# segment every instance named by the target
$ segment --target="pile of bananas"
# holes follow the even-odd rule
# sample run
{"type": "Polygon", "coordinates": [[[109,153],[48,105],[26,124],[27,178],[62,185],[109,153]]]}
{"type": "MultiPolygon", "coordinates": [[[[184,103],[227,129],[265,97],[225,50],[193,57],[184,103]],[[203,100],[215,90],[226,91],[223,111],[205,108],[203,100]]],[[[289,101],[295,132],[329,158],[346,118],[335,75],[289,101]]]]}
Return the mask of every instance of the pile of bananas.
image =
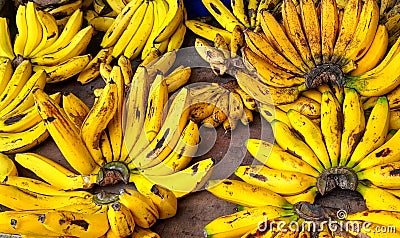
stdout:
{"type": "Polygon", "coordinates": [[[116,17],[114,21],[105,33],[100,47],[107,48],[113,46],[112,55],[114,58],[123,55],[132,60],[140,55],[142,60],[154,49],[158,50],[161,53],[163,53],[177,49],[182,45],[186,29],[184,22],[186,15],[182,0],[160,0],[148,1],[141,0],[137,1],[130,1],[121,11],[116,17]]]}
{"type": "MultiPolygon", "coordinates": [[[[254,233],[257,226],[264,216],[268,216],[268,222],[277,217],[270,218],[269,214],[275,214],[277,206],[285,213],[279,213],[279,217],[293,220],[293,209],[289,204],[294,204],[294,207],[311,206],[317,194],[325,195],[336,188],[354,190],[359,192],[363,197],[369,210],[348,215],[348,220],[367,221],[377,224],[399,226],[400,199],[399,180],[396,174],[400,166],[399,159],[400,152],[396,146],[399,142],[400,133],[390,125],[392,113],[389,111],[392,104],[385,95],[378,98],[369,113],[364,113],[361,97],[354,89],[345,88],[342,106],[333,93],[328,91],[321,94],[321,113],[320,122],[316,123],[310,118],[293,109],[289,110],[286,114],[286,121],[272,120],[271,125],[274,132],[275,144],[257,139],[250,139],[245,143],[250,154],[264,165],[240,166],[234,173],[245,182],[229,180],[223,181],[208,181],[208,191],[225,200],[247,207],[256,207],[214,220],[205,228],[209,235],[224,234],[226,238],[242,235],[247,232],[254,233]],[[231,228],[226,225],[236,223],[231,228]]],[[[297,212],[298,216],[306,220],[313,220],[311,215],[297,212]]],[[[380,234],[368,233],[369,237],[376,237],[380,234]]],[[[400,236],[400,233],[393,233],[393,237],[400,236]]],[[[398,115],[392,119],[398,121],[398,115]]],[[[301,237],[296,233],[293,237],[301,237]]]]}

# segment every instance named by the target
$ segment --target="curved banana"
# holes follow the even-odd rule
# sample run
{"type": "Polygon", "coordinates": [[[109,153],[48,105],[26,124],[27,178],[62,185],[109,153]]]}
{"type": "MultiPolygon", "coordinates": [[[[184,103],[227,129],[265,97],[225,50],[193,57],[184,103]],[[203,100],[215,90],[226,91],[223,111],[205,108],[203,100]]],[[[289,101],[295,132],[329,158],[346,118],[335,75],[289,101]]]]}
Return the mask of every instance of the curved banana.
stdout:
{"type": "Polygon", "coordinates": [[[396,162],[393,162],[385,164],[378,165],[367,169],[362,171],[357,172],[357,174],[360,180],[364,179],[369,181],[373,184],[379,187],[389,189],[399,189],[400,187],[400,181],[396,174],[400,164],[397,160],[396,162]]]}
{"type": "MultiPolygon", "coordinates": [[[[30,54],[29,52],[29,58],[31,55],[35,55],[45,48],[47,46],[49,46],[57,40],[58,36],[58,28],[56,20],[53,15],[47,12],[43,11],[37,11],[37,17],[42,29],[42,38],[39,44],[34,48],[30,54]]],[[[28,36],[29,38],[29,34],[28,32],[28,36]]]]}
{"type": "Polygon", "coordinates": [[[322,56],[321,35],[321,31],[319,19],[314,1],[308,0],[300,0],[301,17],[302,23],[307,41],[309,45],[311,54],[314,61],[316,65],[322,64],[322,56]]]}
{"type": "Polygon", "coordinates": [[[242,28],[245,28],[244,27],[239,21],[229,10],[220,0],[214,1],[216,0],[202,0],[203,5],[207,8],[207,9],[221,25],[223,28],[230,32],[232,32],[236,25],[238,25],[242,28]]]}
{"type": "Polygon", "coordinates": [[[86,117],[90,110],[89,108],[82,100],[72,93],[65,93],[62,98],[63,102],[63,108],[68,118],[74,123],[76,127],[80,130],[86,117]]]}
{"type": "Polygon", "coordinates": [[[84,69],[80,71],[78,76],[77,81],[83,84],[85,84],[90,82],[97,78],[100,74],[100,64],[103,63],[108,64],[110,63],[112,59],[111,55],[113,47],[108,47],[110,48],[106,48],[99,50],[99,51],[86,65],[84,69]]]}
{"type": "Polygon", "coordinates": [[[4,37],[1,37],[0,44],[0,56],[12,60],[15,58],[13,51],[9,29],[6,18],[0,17],[0,34],[4,37]]]}
{"type": "MultiPolygon", "coordinates": [[[[276,106],[283,111],[287,112],[291,109],[293,109],[310,118],[313,119],[320,117],[321,113],[321,107],[320,103],[308,98],[303,96],[299,96],[296,100],[290,103],[280,105],[276,106]]],[[[298,90],[302,91],[303,90],[300,86],[298,90]]]]}
{"type": "Polygon", "coordinates": [[[338,31],[338,13],[337,8],[336,1],[332,0],[322,0],[320,5],[321,13],[321,47],[322,60],[324,64],[330,62],[332,56],[334,52],[334,49],[336,38],[338,31]]]}
{"type": "Polygon", "coordinates": [[[281,196],[265,188],[253,185],[237,180],[226,179],[224,180],[210,180],[208,181],[206,189],[215,196],[229,202],[244,206],[251,207],[271,206],[280,207],[288,209],[292,209],[294,206],[281,196]]]}
{"type": "Polygon", "coordinates": [[[300,193],[311,187],[315,186],[317,179],[314,177],[301,173],[281,170],[271,169],[263,165],[256,165],[254,166],[242,166],[238,167],[234,174],[241,178],[244,181],[253,185],[260,186],[280,194],[291,195],[300,193]]]}
{"type": "Polygon", "coordinates": [[[36,9],[36,4],[33,2],[28,2],[26,5],[26,20],[27,30],[28,34],[27,35],[27,39],[24,48],[23,56],[28,57],[33,50],[38,46],[42,39],[43,35],[42,36],[43,31],[42,27],[38,18],[38,15],[36,9]]]}
{"type": "Polygon", "coordinates": [[[26,10],[26,6],[24,5],[20,5],[17,10],[16,15],[16,25],[18,30],[18,34],[16,34],[14,42],[14,53],[17,57],[18,55],[23,56],[24,54],[24,49],[27,39],[28,34],[27,25],[26,10]]]}
{"type": "Polygon", "coordinates": [[[130,210],[126,206],[119,202],[115,202],[110,205],[108,209],[107,214],[108,221],[110,225],[110,228],[113,232],[115,234],[119,237],[126,237],[132,234],[136,225],[134,219],[133,215],[130,210]]]}
{"type": "Polygon", "coordinates": [[[186,20],[185,23],[186,27],[188,28],[197,35],[198,35],[208,40],[213,41],[217,33],[224,37],[225,41],[230,44],[231,38],[231,32],[202,22],[197,20],[186,20]]]}
{"type": "Polygon", "coordinates": [[[286,200],[292,204],[295,204],[299,202],[305,202],[314,203],[316,197],[318,193],[318,191],[317,187],[310,187],[310,188],[306,190],[301,193],[293,195],[283,196],[286,200]]]}
{"type": "Polygon", "coordinates": [[[155,34],[156,36],[154,40],[154,43],[160,43],[166,40],[171,37],[176,30],[183,21],[184,19],[184,10],[183,1],[181,0],[165,0],[168,5],[168,11],[165,18],[164,19],[158,26],[157,30],[155,34]]]}
{"type": "Polygon", "coordinates": [[[145,229],[138,227],[137,226],[131,236],[133,238],[160,238],[160,235],[148,229],[145,229]]]}
{"type": "Polygon", "coordinates": [[[385,142],[385,138],[388,132],[389,126],[389,118],[390,114],[387,97],[380,97],[372,110],[367,122],[364,133],[360,141],[355,148],[346,166],[351,168],[357,164],[364,159],[367,154],[375,149],[381,145],[385,142]]]}
{"type": "Polygon", "coordinates": [[[0,166],[1,164],[0,171],[0,180],[4,181],[3,180],[4,178],[8,176],[18,176],[18,172],[16,167],[13,161],[6,155],[2,153],[0,153],[0,166]]]}

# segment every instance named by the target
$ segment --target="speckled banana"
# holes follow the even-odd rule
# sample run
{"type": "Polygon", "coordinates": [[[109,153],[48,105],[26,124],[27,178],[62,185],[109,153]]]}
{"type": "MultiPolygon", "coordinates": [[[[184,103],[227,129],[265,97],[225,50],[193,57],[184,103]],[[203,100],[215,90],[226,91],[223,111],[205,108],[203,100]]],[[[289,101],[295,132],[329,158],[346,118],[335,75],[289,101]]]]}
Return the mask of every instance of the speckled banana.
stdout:
{"type": "Polygon", "coordinates": [[[185,21],[186,28],[187,27],[188,28],[196,34],[208,40],[213,41],[217,33],[223,36],[224,37],[226,42],[230,42],[231,40],[231,33],[228,31],[202,22],[197,20],[191,20],[193,19],[185,21]]]}
{"type": "Polygon", "coordinates": [[[119,196],[119,202],[129,209],[132,215],[135,225],[139,226],[143,228],[148,228],[154,225],[159,217],[159,213],[156,206],[154,204],[149,198],[143,195],[137,191],[132,189],[124,189],[119,196]]]}
{"type": "Polygon", "coordinates": [[[245,27],[240,22],[228,9],[222,2],[218,0],[219,1],[202,0],[202,1],[204,5],[207,9],[221,25],[223,28],[230,32],[232,32],[235,26],[238,25],[242,27],[245,27]]]}
{"type": "Polygon", "coordinates": [[[160,235],[148,229],[144,229],[139,227],[135,227],[135,229],[131,236],[133,238],[160,238],[160,235]]]}
{"type": "Polygon", "coordinates": [[[110,64],[108,63],[110,63],[112,59],[111,54],[113,48],[112,47],[108,48],[105,48],[100,50],[86,65],[83,70],[82,69],[78,76],[77,81],[83,84],[85,84],[90,82],[98,77],[100,73],[99,68],[100,70],[100,63],[110,64]]]}
{"type": "Polygon", "coordinates": [[[294,206],[287,201],[281,196],[267,189],[237,180],[226,179],[224,180],[209,180],[207,184],[207,191],[211,192],[215,196],[229,202],[248,207],[274,206],[279,207],[290,209],[294,206]]]}
{"type": "Polygon", "coordinates": [[[41,116],[42,117],[47,129],[65,158],[71,166],[81,174],[89,174],[96,169],[96,164],[80,136],[80,133],[76,127],[68,118],[63,109],[52,101],[50,97],[40,89],[36,89],[33,93],[36,105],[41,116]]]}
{"type": "Polygon", "coordinates": [[[11,42],[11,38],[8,25],[7,23],[7,19],[1,17],[0,20],[0,34],[4,36],[0,41],[0,56],[12,60],[15,58],[15,54],[14,56],[12,45],[11,42]]]}
{"type": "Polygon", "coordinates": [[[283,196],[286,200],[292,204],[295,204],[299,202],[305,202],[314,203],[316,197],[318,193],[318,191],[317,187],[311,187],[306,190],[298,194],[292,195],[283,196]]]}
{"type": "Polygon", "coordinates": [[[62,98],[63,104],[63,108],[67,116],[76,126],[80,131],[82,126],[82,125],[86,117],[90,110],[89,108],[82,100],[72,93],[65,93],[62,98]]]}
{"type": "Polygon", "coordinates": [[[3,180],[5,177],[10,176],[18,176],[18,172],[16,167],[13,161],[6,155],[2,153],[0,153],[0,163],[1,167],[0,174],[0,180],[3,180]]]}
{"type": "Polygon", "coordinates": [[[111,204],[110,204],[108,209],[107,214],[108,221],[110,225],[110,229],[114,232],[113,233],[120,237],[125,237],[131,235],[133,232],[136,224],[135,223],[134,218],[131,212],[131,210],[126,207],[126,206],[119,202],[115,202],[111,204]]]}
{"type": "Polygon", "coordinates": [[[191,69],[190,67],[186,67],[184,68],[175,70],[165,77],[165,81],[167,85],[168,90],[168,94],[169,93],[175,92],[178,89],[184,85],[188,82],[191,75],[191,69]]]}

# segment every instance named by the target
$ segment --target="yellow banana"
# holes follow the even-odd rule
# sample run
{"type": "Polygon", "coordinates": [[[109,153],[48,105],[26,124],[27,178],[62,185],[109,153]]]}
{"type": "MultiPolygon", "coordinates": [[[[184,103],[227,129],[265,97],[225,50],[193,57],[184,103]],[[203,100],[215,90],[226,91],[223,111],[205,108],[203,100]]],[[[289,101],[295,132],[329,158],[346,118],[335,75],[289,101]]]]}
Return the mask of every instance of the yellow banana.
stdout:
{"type": "Polygon", "coordinates": [[[63,16],[68,16],[72,14],[73,14],[74,11],[82,7],[82,1],[80,0],[76,0],[69,3],[63,4],[54,8],[48,10],[49,13],[56,17],[63,16]]]}
{"type": "Polygon", "coordinates": [[[321,36],[321,32],[319,18],[317,12],[317,10],[315,6],[314,1],[308,0],[300,0],[301,16],[302,24],[306,38],[309,45],[311,54],[316,65],[322,64],[322,57],[321,36]]]}
{"type": "Polygon", "coordinates": [[[24,5],[20,5],[17,10],[16,17],[16,25],[18,30],[18,34],[15,36],[14,45],[13,50],[14,48],[14,53],[17,57],[18,55],[23,56],[24,54],[24,49],[27,39],[28,34],[27,25],[26,10],[26,6],[24,5]]]}
{"type": "Polygon", "coordinates": [[[286,124],[280,121],[274,120],[271,124],[273,129],[276,142],[281,148],[285,150],[289,150],[304,161],[311,165],[313,167],[320,172],[324,171],[324,167],[321,163],[318,158],[314,153],[312,149],[304,142],[297,137],[290,129],[286,124]]]}
{"type": "Polygon", "coordinates": [[[100,17],[95,17],[89,20],[88,23],[97,31],[106,32],[110,27],[113,23],[115,19],[112,17],[106,17],[98,16],[100,17]]]}
{"type": "Polygon", "coordinates": [[[168,4],[168,10],[164,19],[157,27],[157,31],[155,31],[155,34],[154,43],[160,43],[166,40],[171,37],[176,30],[183,21],[184,19],[184,10],[183,1],[179,0],[168,0],[164,1],[168,4]]]}
{"type": "Polygon", "coordinates": [[[109,48],[105,48],[100,50],[87,64],[84,69],[80,72],[78,76],[77,81],[83,84],[84,84],[88,83],[97,78],[100,74],[100,63],[102,63],[109,64],[112,59],[111,55],[112,49],[111,47],[109,48]]]}
{"type": "Polygon", "coordinates": [[[108,209],[107,214],[108,221],[110,225],[110,229],[119,237],[126,237],[132,234],[136,225],[132,214],[130,208],[129,210],[126,206],[119,202],[115,202],[110,205],[108,209]]]}
{"type": "Polygon", "coordinates": [[[321,51],[323,63],[329,62],[334,52],[334,49],[336,38],[338,31],[338,13],[337,8],[336,1],[332,0],[322,0],[321,3],[321,42],[322,48],[321,46],[321,51]]]}
{"type": "Polygon", "coordinates": [[[185,24],[182,22],[178,27],[170,38],[168,44],[167,48],[167,52],[174,51],[172,50],[177,50],[182,46],[184,39],[185,33],[186,35],[186,29],[187,31],[185,24]]]}
{"type": "Polygon", "coordinates": [[[259,106],[259,111],[262,117],[270,123],[275,119],[280,121],[287,125],[290,129],[291,125],[290,122],[285,112],[278,108],[272,105],[260,103],[259,106]]]}
{"type": "Polygon", "coordinates": [[[343,130],[342,134],[341,143],[340,165],[342,166],[346,165],[351,155],[361,138],[365,128],[365,119],[361,103],[358,95],[355,90],[346,88],[345,92],[345,96],[343,104],[343,130]]]}
{"type": "Polygon", "coordinates": [[[177,210],[177,199],[172,191],[160,185],[154,183],[144,176],[140,174],[131,174],[129,181],[134,183],[137,190],[142,194],[150,199],[154,204],[157,208],[159,213],[159,219],[166,219],[172,217],[176,214],[177,210]]]}
{"type": "Polygon", "coordinates": [[[224,180],[209,180],[207,184],[207,191],[211,192],[215,196],[229,202],[248,207],[252,207],[271,206],[280,207],[290,209],[294,207],[281,196],[265,188],[249,184],[241,181],[235,180],[226,179],[224,180]]]}
{"type": "Polygon", "coordinates": [[[248,3],[248,7],[247,5],[248,11],[249,21],[250,27],[255,27],[256,25],[257,9],[261,1],[262,0],[250,0],[248,3]]]}
{"type": "Polygon", "coordinates": [[[136,227],[131,237],[134,238],[160,238],[160,236],[156,233],[148,229],[144,229],[139,227],[136,227]]]}
{"type": "Polygon", "coordinates": [[[357,174],[360,180],[363,179],[369,180],[371,183],[375,185],[383,188],[394,189],[399,189],[400,185],[399,180],[396,173],[400,163],[398,161],[394,162],[383,164],[378,165],[367,169],[362,171],[357,172],[357,174]]]}
{"type": "Polygon", "coordinates": [[[366,124],[365,130],[362,137],[360,141],[355,148],[346,166],[351,168],[360,162],[367,154],[375,149],[381,145],[385,142],[385,138],[388,132],[389,126],[389,116],[390,114],[387,97],[380,97],[372,110],[370,115],[366,124]]]}
{"type": "Polygon", "coordinates": [[[13,73],[13,69],[12,64],[10,59],[6,58],[1,58],[0,61],[0,92],[3,92],[7,86],[9,82],[12,77],[13,73]]]}
{"type": "Polygon", "coordinates": [[[202,0],[203,5],[207,8],[207,9],[221,25],[223,28],[230,32],[232,32],[236,25],[238,25],[243,28],[245,27],[239,22],[239,21],[228,9],[220,0],[215,1],[209,0],[202,0]]]}
{"type": "Polygon", "coordinates": [[[395,226],[397,231],[400,226],[400,212],[396,211],[373,210],[372,210],[368,210],[370,211],[362,211],[348,215],[346,219],[350,221],[352,221],[357,220],[370,222],[378,224],[382,224],[382,223],[386,226],[395,226]]]}
{"type": "Polygon", "coordinates": [[[43,90],[37,89],[33,92],[36,105],[42,118],[45,123],[47,129],[67,161],[75,170],[82,174],[90,174],[96,167],[95,161],[94,161],[81,138],[78,130],[74,124],[70,121],[64,111],[56,104],[51,99],[43,90]]]}
{"type": "Polygon", "coordinates": [[[362,58],[357,61],[356,60],[357,68],[350,73],[352,76],[357,75],[359,75],[368,71],[374,68],[384,57],[385,56],[388,44],[388,33],[386,28],[385,25],[379,25],[377,28],[374,38],[368,50],[362,58]]]}
{"type": "Polygon", "coordinates": [[[123,55],[118,58],[118,65],[121,69],[122,74],[124,79],[124,83],[125,85],[129,85],[131,82],[133,76],[133,72],[131,62],[123,55]]]}
{"type": "Polygon", "coordinates": [[[188,82],[191,75],[191,69],[190,67],[186,67],[178,70],[175,70],[165,77],[165,81],[167,85],[168,90],[168,94],[169,93],[175,92],[178,89],[184,85],[188,82]]]}
{"type": "Polygon", "coordinates": [[[239,166],[235,172],[235,176],[236,175],[246,182],[254,185],[263,187],[272,191],[280,194],[291,195],[300,193],[311,187],[315,186],[317,178],[302,173],[287,171],[271,169],[263,165],[256,165],[254,166],[239,166]]]}
{"type": "Polygon", "coordinates": [[[95,175],[78,175],[74,173],[50,159],[45,157],[38,154],[30,153],[21,153],[15,156],[16,161],[22,166],[34,172],[37,176],[41,178],[48,183],[58,188],[66,190],[70,190],[82,188],[88,188],[92,187],[95,182],[96,184],[97,176],[95,175]],[[51,171],[51,173],[48,172],[51,171]]]}
{"type": "Polygon", "coordinates": [[[343,121],[341,107],[338,101],[334,95],[328,91],[322,93],[321,106],[321,130],[327,150],[333,168],[339,165],[339,161],[340,147],[342,135],[343,121]]]}
{"type": "Polygon", "coordinates": [[[317,102],[311,99],[307,98],[303,96],[299,96],[294,102],[276,106],[280,109],[286,112],[287,112],[291,109],[298,111],[302,114],[312,119],[315,119],[316,117],[320,117],[321,112],[321,108],[320,103],[317,102]]]}
{"type": "Polygon", "coordinates": [[[204,232],[207,236],[212,237],[239,237],[243,235],[250,230],[259,226],[260,223],[272,220],[276,218],[284,217],[288,217],[294,214],[294,210],[288,210],[272,206],[265,206],[261,207],[250,208],[225,216],[219,217],[207,224],[204,228],[204,232]]]}
{"type": "Polygon", "coordinates": [[[202,22],[197,20],[189,20],[185,21],[186,28],[188,28],[197,35],[198,35],[208,40],[213,41],[217,33],[218,33],[224,37],[226,42],[230,43],[231,39],[231,32],[226,30],[215,27],[202,22]]]}
{"type": "Polygon", "coordinates": [[[320,128],[316,125],[307,117],[295,110],[292,109],[286,112],[292,127],[304,140],[313,151],[318,158],[321,162],[323,166],[327,169],[332,167],[328,153],[323,140],[323,136],[320,128]]]}
{"type": "Polygon", "coordinates": [[[36,9],[36,4],[33,2],[28,2],[26,5],[26,17],[27,21],[26,22],[28,34],[27,33],[27,38],[23,54],[24,57],[28,57],[33,50],[38,46],[42,39],[43,35],[42,36],[43,31],[42,27],[38,18],[38,15],[36,9]]]}
{"type": "Polygon", "coordinates": [[[232,39],[229,46],[231,54],[231,57],[235,57],[239,52],[241,47],[243,47],[245,43],[244,35],[240,27],[238,26],[236,26],[233,30],[232,35],[232,39]]]}
{"type": "Polygon", "coordinates": [[[272,144],[266,141],[255,139],[248,139],[245,144],[247,149],[252,156],[266,166],[272,169],[281,169],[287,171],[303,173],[314,177],[318,177],[320,173],[308,164],[301,159],[292,155],[281,148],[277,145],[272,144]]]}
{"type": "Polygon", "coordinates": [[[7,59],[13,60],[15,57],[12,46],[11,41],[9,29],[6,18],[1,17],[0,20],[0,34],[3,36],[0,41],[0,57],[9,58],[7,59]]]}
{"type": "Polygon", "coordinates": [[[306,190],[301,193],[293,195],[284,196],[285,199],[292,204],[295,204],[299,202],[305,202],[314,203],[316,197],[318,193],[318,191],[317,187],[310,187],[310,188],[306,190]]]}
{"type": "Polygon", "coordinates": [[[250,27],[250,25],[248,17],[246,12],[245,11],[245,5],[244,0],[231,0],[231,4],[232,10],[233,15],[246,27],[250,27]]]}
{"type": "Polygon", "coordinates": [[[148,228],[154,225],[159,217],[159,214],[157,208],[149,198],[143,195],[136,190],[128,189],[124,189],[122,193],[119,196],[119,202],[129,209],[132,214],[133,219],[135,224],[143,228],[148,228]]]}
{"type": "Polygon", "coordinates": [[[89,151],[92,157],[99,165],[103,165],[104,163],[99,142],[101,138],[102,133],[114,115],[118,104],[114,102],[117,100],[117,86],[115,82],[109,81],[104,88],[103,91],[97,101],[91,109],[83,122],[80,133],[82,139],[89,151]]]}

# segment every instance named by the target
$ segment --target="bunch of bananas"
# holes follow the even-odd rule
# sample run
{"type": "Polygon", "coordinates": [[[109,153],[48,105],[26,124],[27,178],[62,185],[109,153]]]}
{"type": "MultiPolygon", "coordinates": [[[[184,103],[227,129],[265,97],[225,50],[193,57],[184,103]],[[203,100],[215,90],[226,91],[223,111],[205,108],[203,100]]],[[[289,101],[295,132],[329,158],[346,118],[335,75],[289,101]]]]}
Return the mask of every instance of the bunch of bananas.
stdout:
{"type": "MultiPolygon", "coordinates": [[[[0,176],[0,189],[3,194],[9,194],[0,198],[0,204],[12,210],[0,212],[0,232],[4,233],[31,236],[46,236],[101,237],[105,236],[110,237],[144,237],[151,234],[151,238],[160,236],[148,229],[155,224],[157,219],[165,219],[175,215],[177,207],[177,199],[171,191],[160,186],[146,181],[137,184],[135,189],[128,187],[122,189],[116,194],[106,194],[100,193],[93,195],[86,191],[68,191],[32,178],[18,177],[14,163],[6,156],[0,153],[0,158],[2,169],[0,176]]],[[[53,175],[60,180],[59,174],[66,173],[67,169],[44,157],[31,153],[17,154],[17,162],[37,162],[43,165],[48,161],[50,165],[45,168],[54,167],[49,173],[59,169],[58,173],[53,175]]]]}
{"type": "MultiPolygon", "coordinates": [[[[38,89],[43,89],[46,83],[47,77],[46,73],[42,69],[33,74],[32,70],[32,64],[27,60],[25,60],[13,70],[11,60],[7,58],[1,58],[0,63],[0,114],[0,151],[6,153],[13,153],[25,151],[43,142],[49,135],[34,104],[33,90],[38,89]]],[[[58,93],[51,96],[56,102],[60,102],[60,94],[58,93]]]]}
{"type": "Polygon", "coordinates": [[[196,34],[204,38],[213,41],[217,33],[225,37],[229,42],[229,34],[234,31],[235,27],[239,26],[241,30],[248,28],[256,28],[260,26],[260,13],[263,8],[274,14],[279,12],[282,1],[272,0],[248,0],[250,1],[239,0],[231,1],[231,6],[232,12],[219,0],[201,0],[206,8],[223,28],[223,29],[213,26],[198,20],[187,20],[185,24],[192,31],[196,34]]]}
{"type": "MultiPolygon", "coordinates": [[[[344,189],[357,190],[363,197],[369,211],[349,215],[349,220],[367,220],[373,223],[386,225],[399,222],[400,201],[399,182],[396,174],[399,167],[399,151],[396,146],[399,142],[399,132],[390,126],[390,120],[399,121],[399,117],[391,118],[390,103],[386,96],[379,97],[369,113],[364,113],[361,97],[354,89],[345,88],[344,93],[343,105],[341,105],[333,93],[329,91],[322,93],[321,100],[321,113],[320,122],[316,123],[309,117],[304,115],[297,110],[291,109],[287,112],[285,121],[273,120],[271,125],[274,132],[275,144],[255,139],[250,139],[245,143],[249,153],[264,165],[240,166],[234,173],[245,182],[235,181],[209,181],[208,190],[217,196],[228,201],[247,207],[257,207],[261,210],[260,206],[271,205],[284,208],[290,204],[296,204],[300,202],[313,203],[315,198],[318,193],[325,195],[337,187],[344,189]],[[368,220],[369,214],[374,214],[372,220],[368,220]]],[[[245,222],[251,212],[236,217],[240,227],[246,225],[246,229],[242,228],[227,229],[221,231],[238,235],[239,230],[243,234],[252,229],[245,222]]],[[[212,227],[220,227],[222,223],[218,219],[210,223],[212,227]]],[[[252,224],[254,228],[262,218],[254,216],[252,224]]],[[[232,217],[227,215],[227,219],[220,219],[226,222],[232,217]]]]}
{"type": "Polygon", "coordinates": [[[81,72],[89,62],[91,58],[91,54],[82,55],[85,51],[92,37],[93,32],[93,28],[90,26],[81,29],[82,23],[82,11],[78,9],[69,18],[66,26],[62,32],[58,30],[55,18],[49,13],[45,11],[37,10],[35,3],[29,2],[25,5],[20,5],[17,10],[16,23],[18,29],[18,33],[15,37],[14,44],[12,48],[10,33],[9,33],[6,19],[2,18],[1,23],[0,30],[3,36],[0,46],[1,57],[6,57],[13,61],[13,65],[18,65],[22,60],[27,59],[32,63],[32,71],[37,72],[43,70],[48,74],[47,82],[52,83],[63,81],[81,72]]]}
{"type": "Polygon", "coordinates": [[[141,55],[142,61],[154,48],[161,53],[178,49],[182,45],[186,29],[184,22],[186,15],[182,0],[159,0],[149,1],[140,0],[129,2],[116,17],[114,21],[105,33],[101,45],[104,49],[113,46],[112,55],[115,59],[122,54],[129,59],[133,59],[141,55]]]}

